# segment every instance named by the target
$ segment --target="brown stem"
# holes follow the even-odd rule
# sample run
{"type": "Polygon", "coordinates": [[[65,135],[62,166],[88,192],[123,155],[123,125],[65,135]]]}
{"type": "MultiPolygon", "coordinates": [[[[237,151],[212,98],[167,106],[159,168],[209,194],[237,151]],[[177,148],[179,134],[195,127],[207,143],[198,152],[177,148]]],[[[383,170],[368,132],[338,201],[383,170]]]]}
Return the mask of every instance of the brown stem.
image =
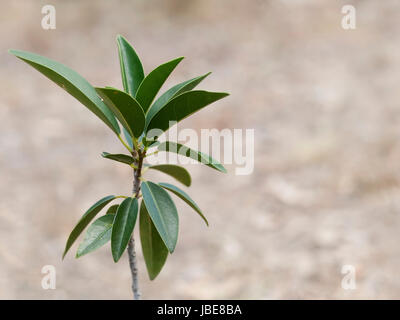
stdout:
{"type": "Polygon", "coordinates": [[[128,244],[128,250],[127,248],[129,259],[129,263],[131,271],[132,279],[132,289],[134,297],[134,300],[140,300],[141,296],[140,290],[139,289],[138,272],[136,255],[135,248],[135,241],[133,236],[132,236],[128,244]]]}
{"type": "Polygon", "coordinates": [[[140,180],[141,176],[141,172],[143,163],[143,160],[145,153],[141,153],[139,150],[135,163],[134,163],[137,168],[138,169],[134,169],[134,173],[133,192],[134,196],[137,197],[139,193],[140,189],[140,185],[141,181],[140,180]]]}
{"type": "MultiPolygon", "coordinates": [[[[132,279],[132,289],[134,297],[134,300],[140,300],[141,295],[139,289],[138,272],[136,255],[135,248],[135,242],[133,234],[132,234],[131,238],[128,244],[128,248],[127,250],[129,258],[129,263],[131,271],[132,279]]],[[[134,169],[133,192],[133,196],[137,198],[139,194],[140,190],[141,179],[141,173],[143,161],[144,155],[145,157],[145,152],[137,151],[131,153],[134,159],[138,159],[134,163],[137,169],[134,169]]]]}

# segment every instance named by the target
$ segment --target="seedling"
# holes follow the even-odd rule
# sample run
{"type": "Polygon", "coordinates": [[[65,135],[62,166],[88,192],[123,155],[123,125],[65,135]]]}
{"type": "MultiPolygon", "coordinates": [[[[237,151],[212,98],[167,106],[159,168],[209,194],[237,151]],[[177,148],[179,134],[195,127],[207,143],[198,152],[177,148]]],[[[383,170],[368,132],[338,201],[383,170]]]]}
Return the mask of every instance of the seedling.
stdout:
{"type": "Polygon", "coordinates": [[[139,215],[140,240],[149,277],[152,281],[160,273],[169,253],[173,253],[178,239],[178,215],[176,207],[168,192],[175,194],[197,212],[208,226],[207,220],[198,206],[186,192],[171,184],[147,181],[142,175],[144,167],[150,170],[157,170],[171,176],[188,188],[191,184],[191,177],[187,170],[180,166],[171,164],[151,165],[145,163],[145,158],[154,152],[174,152],[191,158],[221,172],[226,172],[225,168],[218,162],[209,156],[172,141],[158,142],[159,136],[170,128],[171,124],[182,120],[208,105],[229,95],[225,93],[192,90],[210,73],[177,84],[155,99],[158,92],[168,77],[183,58],[177,58],[159,66],[145,76],[141,62],[133,47],[119,34],[117,40],[123,87],[123,91],[111,87],[95,88],[77,73],[64,65],[34,53],[17,50],[8,51],[27,63],[67,91],[97,116],[114,132],[129,154],[111,154],[103,151],[102,157],[132,166],[133,172],[133,191],[131,195],[109,195],[99,200],[86,211],[70,234],[65,247],[63,258],[83,231],[87,228],[85,235],[77,250],[76,257],[80,257],[99,248],[110,241],[113,260],[117,263],[127,248],[132,276],[132,288],[135,300],[140,298],[137,274],[137,265],[133,232],[139,215]],[[92,221],[99,212],[114,201],[120,199],[120,203],[109,206],[105,214],[92,223],[92,221]]]}

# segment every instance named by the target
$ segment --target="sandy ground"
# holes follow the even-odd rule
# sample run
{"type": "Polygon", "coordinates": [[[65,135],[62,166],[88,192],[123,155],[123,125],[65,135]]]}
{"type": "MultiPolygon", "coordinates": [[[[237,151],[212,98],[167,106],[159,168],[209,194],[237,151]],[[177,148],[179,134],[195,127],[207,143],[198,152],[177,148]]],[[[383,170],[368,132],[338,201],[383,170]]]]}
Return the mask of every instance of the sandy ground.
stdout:
{"type": "MultiPolygon", "coordinates": [[[[186,57],[165,87],[211,70],[213,74],[200,87],[205,89],[231,92],[231,96],[181,124],[189,128],[255,128],[255,169],[252,175],[235,176],[235,165],[228,165],[229,174],[222,175],[206,167],[188,165],[195,183],[188,191],[207,215],[211,225],[208,229],[192,210],[177,200],[181,223],[178,247],[155,282],[148,281],[142,256],[138,247],[141,288],[145,299],[211,299],[400,298],[400,256],[398,248],[400,224],[400,130],[399,84],[400,66],[400,8],[397,0],[330,1],[306,0],[243,1],[221,0],[177,1],[53,1],[57,11],[57,30],[45,31],[40,26],[42,1],[2,1],[0,16],[0,299],[76,299],[131,298],[127,256],[114,265],[108,247],[77,260],[71,255],[61,262],[65,240],[84,210],[107,194],[128,194],[132,186],[130,169],[99,157],[102,151],[123,152],[113,134],[79,103],[35,71],[5,52],[9,47],[33,51],[60,61],[76,70],[95,85],[121,87],[115,37],[119,32],[132,42],[142,58],[146,71],[181,54],[186,57]],[[346,31],[341,28],[341,6],[350,3],[357,7],[357,30],[346,31]],[[43,290],[41,269],[44,265],[55,265],[57,272],[57,290],[43,290]],[[344,290],[341,286],[343,265],[353,265],[356,271],[356,290],[344,290]]],[[[167,180],[161,173],[152,175],[153,179],[167,180]]]]}

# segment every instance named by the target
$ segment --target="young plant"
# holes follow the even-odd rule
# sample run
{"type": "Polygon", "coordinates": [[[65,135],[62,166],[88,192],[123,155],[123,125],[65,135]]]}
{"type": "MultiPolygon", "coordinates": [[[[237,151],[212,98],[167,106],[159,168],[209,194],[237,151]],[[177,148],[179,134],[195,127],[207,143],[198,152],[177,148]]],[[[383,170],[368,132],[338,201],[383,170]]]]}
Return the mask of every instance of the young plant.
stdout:
{"type": "Polygon", "coordinates": [[[80,235],[88,226],[86,233],[76,252],[77,258],[95,250],[110,241],[113,260],[117,262],[127,248],[132,277],[132,288],[135,300],[140,298],[137,273],[137,265],[133,232],[139,214],[139,226],[142,249],[148,273],[151,280],[155,279],[163,267],[169,253],[173,253],[176,246],[178,235],[178,215],[176,207],[168,192],[175,194],[197,212],[208,226],[207,220],[198,206],[186,192],[169,183],[155,183],[144,179],[143,174],[146,170],[157,170],[171,176],[188,188],[191,183],[191,177],[187,170],[180,166],[171,164],[153,165],[145,164],[144,160],[150,154],[149,150],[157,147],[157,151],[174,152],[195,159],[220,172],[226,172],[225,168],[210,156],[177,143],[169,141],[160,143],[157,139],[163,132],[167,131],[173,122],[179,122],[204,107],[228,95],[224,93],[192,90],[210,73],[177,84],[161,95],[153,102],[162,85],[183,58],[178,58],[161,65],[145,76],[141,62],[134,49],[120,34],[117,40],[124,92],[111,87],[95,88],[76,72],[57,62],[33,53],[17,50],[8,51],[27,63],[60,86],[77,99],[97,116],[114,132],[129,154],[111,154],[103,151],[102,157],[129,165],[133,170],[133,191],[131,195],[109,195],[99,200],[86,211],[70,234],[65,247],[63,258],[80,235]],[[122,199],[121,203],[110,206],[104,215],[92,222],[96,215],[105,207],[117,199],[122,199]]]}

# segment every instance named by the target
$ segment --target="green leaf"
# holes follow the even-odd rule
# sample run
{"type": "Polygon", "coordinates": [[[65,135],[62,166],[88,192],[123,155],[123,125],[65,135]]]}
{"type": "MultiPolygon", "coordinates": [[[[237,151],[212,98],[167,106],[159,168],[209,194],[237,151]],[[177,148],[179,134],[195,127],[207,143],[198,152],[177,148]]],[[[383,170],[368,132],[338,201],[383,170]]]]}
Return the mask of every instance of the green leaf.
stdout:
{"type": "Polygon", "coordinates": [[[158,129],[165,131],[169,129],[170,125],[170,121],[178,122],[184,119],[199,110],[212,103],[229,95],[230,94],[224,93],[201,91],[189,91],[179,95],[171,100],[148,121],[148,125],[146,129],[146,132],[152,129],[158,129]]]}
{"type": "Polygon", "coordinates": [[[142,183],[141,187],[142,191],[143,199],[149,214],[159,234],[171,254],[176,246],[178,236],[179,222],[176,206],[169,195],[163,188],[152,182],[147,181],[142,183]]]}
{"type": "Polygon", "coordinates": [[[115,214],[106,214],[93,222],[88,228],[85,235],[83,242],[79,246],[77,251],[76,258],[78,258],[99,248],[108,242],[111,238],[111,232],[114,218],[115,214]]]}
{"type": "Polygon", "coordinates": [[[116,263],[119,260],[125,250],[127,246],[133,231],[135,224],[137,216],[138,210],[138,202],[136,198],[126,198],[119,206],[115,217],[112,229],[111,240],[111,246],[113,258],[116,263]]]}
{"type": "Polygon", "coordinates": [[[108,88],[96,88],[96,90],[99,94],[104,100],[105,104],[109,107],[114,114],[131,136],[139,137],[143,131],[145,123],[145,116],[143,110],[137,101],[133,97],[126,93],[122,91],[116,89],[108,88]]]}
{"type": "Polygon", "coordinates": [[[223,165],[208,155],[199,151],[196,151],[188,147],[178,143],[167,141],[160,143],[157,149],[160,151],[174,152],[180,155],[188,157],[200,162],[205,165],[212,168],[224,173],[227,172],[223,165]]]}
{"type": "Polygon", "coordinates": [[[145,205],[144,201],[142,201],[140,209],[140,235],[142,250],[150,280],[154,280],[160,272],[166,261],[168,254],[168,250],[160,236],[150,217],[145,205]]]}
{"type": "Polygon", "coordinates": [[[85,213],[72,231],[67,241],[65,249],[63,255],[63,259],[70,248],[81,233],[96,215],[99,212],[109,203],[116,198],[114,195],[110,195],[101,199],[90,207],[85,213]]]}
{"type": "Polygon", "coordinates": [[[116,213],[119,206],[119,204],[115,204],[115,205],[110,206],[106,212],[106,214],[114,214],[116,213]]]}
{"type": "Polygon", "coordinates": [[[129,146],[133,151],[134,147],[131,134],[123,127],[122,128],[122,129],[125,139],[129,146]]]}
{"type": "Polygon", "coordinates": [[[205,222],[208,227],[210,225],[209,224],[206,218],[203,214],[201,210],[188,194],[179,188],[171,184],[167,183],[159,183],[159,185],[168,190],[172,192],[177,196],[180,198],[196,211],[201,217],[205,222]]]}
{"type": "Polygon", "coordinates": [[[208,227],[208,222],[206,217],[203,214],[198,206],[193,200],[186,192],[170,183],[160,182],[159,185],[165,189],[169,190],[170,191],[187,203],[195,211],[201,216],[208,227]]]}
{"type": "Polygon", "coordinates": [[[204,79],[212,72],[206,74],[186,81],[176,85],[168,90],[157,99],[154,103],[149,109],[146,114],[146,124],[168,101],[180,94],[189,91],[193,89],[204,79]]]}
{"type": "Polygon", "coordinates": [[[103,158],[110,159],[119,162],[124,163],[130,165],[133,163],[134,163],[134,161],[133,157],[128,155],[122,154],[112,154],[105,152],[104,152],[101,154],[103,158]]]}
{"type": "Polygon", "coordinates": [[[161,87],[180,61],[184,58],[182,57],[175,59],[168,62],[159,66],[151,72],[145,77],[137,91],[136,98],[142,107],[145,113],[146,113],[155,97],[159,91],[161,87]]]}
{"type": "Polygon", "coordinates": [[[154,165],[147,167],[150,169],[157,170],[169,175],[176,179],[176,180],[189,187],[191,184],[191,177],[189,173],[186,169],[182,167],[177,165],[168,164],[165,164],[161,165],[154,165]]]}
{"type": "Polygon", "coordinates": [[[137,54],[133,48],[123,36],[119,35],[117,37],[117,41],[121,71],[123,85],[125,92],[129,93],[133,97],[135,97],[137,90],[144,78],[144,74],[143,67],[139,58],[137,54]]]}
{"type": "Polygon", "coordinates": [[[33,53],[17,50],[9,50],[9,52],[27,63],[64,89],[84,105],[96,115],[112,130],[118,135],[120,132],[119,126],[113,114],[101,100],[94,89],[87,80],[71,69],[62,64],[39,55],[33,53]]]}

